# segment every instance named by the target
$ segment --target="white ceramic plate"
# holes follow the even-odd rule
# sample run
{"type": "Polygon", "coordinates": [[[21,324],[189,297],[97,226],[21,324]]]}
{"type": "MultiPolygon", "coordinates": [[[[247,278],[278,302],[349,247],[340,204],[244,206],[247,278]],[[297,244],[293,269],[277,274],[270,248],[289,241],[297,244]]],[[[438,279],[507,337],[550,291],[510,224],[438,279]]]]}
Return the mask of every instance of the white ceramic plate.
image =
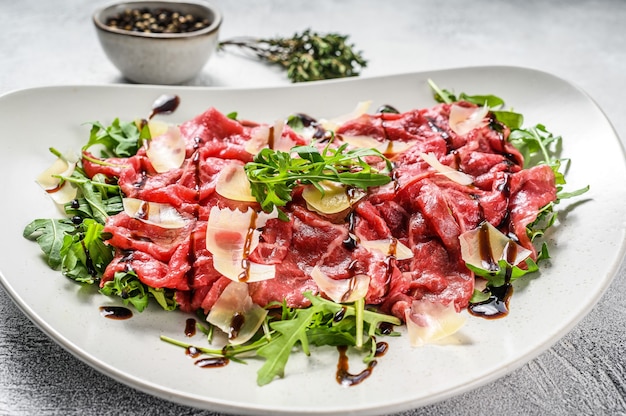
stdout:
{"type": "MultiPolygon", "coordinates": [[[[175,402],[219,411],[252,414],[368,414],[391,413],[439,401],[494,380],[529,361],[564,335],[593,307],[613,278],[624,252],[626,169],[623,151],[609,122],[589,97],[574,86],[552,75],[522,68],[490,67],[446,70],[366,79],[356,79],[273,88],[252,89],[186,88],[146,86],[60,86],[19,91],[0,97],[1,152],[0,159],[3,195],[0,252],[1,282],[20,308],[50,337],[97,370],[133,387],[175,402]],[[79,149],[86,139],[89,128],[81,123],[98,120],[109,124],[116,116],[127,120],[148,115],[153,99],[164,93],[178,93],[182,102],[177,112],[165,119],[174,122],[183,121],[213,105],[225,113],[237,110],[241,118],[270,122],[299,111],[318,117],[330,117],[350,112],[358,101],[373,100],[373,109],[385,103],[402,110],[435,105],[426,81],[429,77],[442,87],[472,94],[497,94],[526,116],[526,126],[541,122],[564,137],[563,155],[574,160],[568,175],[571,190],[590,184],[592,190],[576,203],[559,205],[562,220],[548,236],[554,261],[541,274],[516,286],[509,317],[493,321],[471,318],[452,345],[410,348],[405,337],[390,340],[390,351],[381,359],[372,376],[359,386],[343,388],[334,379],[338,354],[333,348],[318,349],[309,357],[294,355],[288,363],[286,377],[261,388],[255,385],[256,371],[261,363],[253,360],[247,365],[232,364],[218,369],[200,369],[178,348],[158,340],[161,334],[184,340],[185,314],[161,312],[155,306],[127,321],[114,321],[101,317],[98,307],[116,302],[77,284],[46,268],[37,245],[21,237],[23,227],[33,219],[60,215],[33,180],[52,160],[47,148],[79,149]]],[[[352,360],[352,370],[360,371],[359,360],[352,360]]],[[[200,334],[192,342],[203,343],[200,334]]]]}

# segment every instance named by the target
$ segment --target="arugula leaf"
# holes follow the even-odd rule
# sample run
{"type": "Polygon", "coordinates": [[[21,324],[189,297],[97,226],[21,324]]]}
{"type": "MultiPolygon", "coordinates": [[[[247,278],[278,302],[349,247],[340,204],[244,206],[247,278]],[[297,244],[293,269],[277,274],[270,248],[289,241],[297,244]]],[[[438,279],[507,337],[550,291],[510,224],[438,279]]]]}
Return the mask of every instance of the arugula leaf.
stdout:
{"type": "Polygon", "coordinates": [[[107,266],[113,258],[113,249],[109,246],[105,244],[102,233],[103,225],[92,219],[83,219],[80,224],[75,225],[75,229],[71,232],[67,232],[63,240],[63,246],[60,251],[62,259],[62,273],[68,277],[79,282],[91,284],[97,282],[107,266]]]}
{"type": "Polygon", "coordinates": [[[320,308],[314,306],[300,311],[293,319],[284,321],[277,321],[270,324],[271,328],[279,332],[281,336],[274,336],[270,342],[258,349],[256,354],[267,359],[257,374],[257,384],[260,386],[270,383],[275,377],[283,377],[286,364],[296,343],[300,343],[304,352],[309,356],[308,341],[306,331],[316,313],[321,312],[320,308]]]}
{"type": "Polygon", "coordinates": [[[525,167],[534,166],[541,164],[548,164],[553,167],[560,163],[558,158],[562,149],[562,136],[556,136],[547,130],[547,129],[542,123],[529,128],[512,130],[508,140],[524,155],[525,167]]]}
{"type": "Polygon", "coordinates": [[[523,124],[524,118],[522,114],[511,111],[491,110],[492,114],[495,116],[498,121],[507,126],[512,130],[521,128],[523,124]]]}
{"type": "Polygon", "coordinates": [[[477,275],[486,278],[488,286],[498,287],[502,286],[506,283],[510,283],[523,276],[529,273],[532,273],[538,270],[538,266],[536,262],[529,257],[526,260],[527,269],[523,269],[517,266],[510,265],[507,261],[503,259],[499,261],[497,270],[491,271],[476,267],[470,264],[466,264],[467,267],[477,275]]]}
{"type": "Polygon", "coordinates": [[[104,225],[90,219],[86,219],[77,224],[68,219],[36,219],[24,228],[23,236],[30,240],[37,241],[41,248],[48,264],[53,270],[60,270],[66,276],[83,283],[95,283],[113,257],[112,248],[104,244],[101,231],[104,225]]]}
{"type": "Polygon", "coordinates": [[[63,247],[65,235],[74,231],[75,227],[69,219],[36,219],[27,225],[22,233],[24,237],[32,241],[36,241],[42,250],[48,264],[52,269],[57,270],[60,268],[64,258],[61,254],[61,248],[63,247]]]}
{"type": "MultiPolygon", "coordinates": [[[[364,362],[369,362],[374,358],[375,350],[374,334],[379,325],[384,322],[399,326],[402,322],[396,317],[368,310],[361,310],[357,304],[338,304],[307,292],[303,295],[311,301],[311,306],[303,309],[288,308],[285,303],[272,305],[283,308],[277,321],[273,314],[268,315],[270,330],[265,336],[259,336],[249,343],[242,345],[231,345],[218,349],[211,349],[194,346],[199,351],[208,355],[232,359],[243,353],[256,352],[256,356],[261,357],[266,360],[257,373],[257,384],[261,386],[269,383],[277,377],[283,377],[289,357],[296,347],[300,346],[302,353],[310,354],[309,345],[320,346],[353,346],[365,353],[364,362]],[[368,336],[361,348],[357,348],[357,335],[359,331],[368,336]]],[[[186,349],[193,345],[162,336],[161,340],[186,349]]]]}
{"type": "Polygon", "coordinates": [[[503,107],[505,103],[503,99],[494,95],[469,95],[465,93],[461,93],[457,96],[451,91],[438,87],[430,78],[428,81],[429,85],[434,92],[434,97],[437,102],[449,104],[459,101],[465,101],[480,106],[485,106],[489,108],[491,112],[499,122],[507,126],[511,129],[517,129],[521,127],[523,123],[523,115],[512,111],[499,109],[503,107]]]}
{"type": "Polygon", "coordinates": [[[501,287],[514,281],[527,274],[537,272],[539,268],[537,262],[540,260],[550,258],[547,249],[547,245],[544,243],[541,251],[536,262],[529,257],[525,261],[526,269],[521,268],[510,264],[503,259],[498,262],[497,270],[492,271],[476,267],[466,263],[466,267],[477,275],[487,279],[487,284],[485,290],[481,291],[475,290],[470,300],[470,304],[477,304],[488,300],[492,294],[490,289],[501,287]]]}
{"type": "Polygon", "coordinates": [[[131,272],[115,272],[113,280],[107,281],[100,290],[100,292],[108,296],[112,296],[116,295],[121,298],[125,305],[131,304],[140,312],[146,308],[149,300],[148,291],[146,287],[139,279],[135,272],[129,271],[131,272]]]}
{"type": "MultiPolygon", "coordinates": [[[[267,148],[263,149],[255,156],[253,161],[246,164],[244,168],[250,182],[252,194],[267,213],[275,207],[285,206],[292,199],[291,192],[297,185],[311,184],[322,190],[318,182],[331,181],[366,189],[370,187],[383,185],[391,181],[388,174],[378,172],[365,161],[365,157],[377,157],[386,162],[387,169],[391,171],[391,163],[381,153],[374,149],[361,149],[347,150],[347,143],[335,149],[327,145],[322,152],[313,146],[296,146],[289,152],[280,151],[267,148]]],[[[286,219],[283,213],[282,218],[286,219]]]]}
{"type": "Polygon", "coordinates": [[[429,78],[428,83],[434,93],[434,97],[436,101],[443,103],[450,104],[459,101],[466,101],[481,106],[486,106],[492,108],[500,107],[504,105],[504,100],[501,98],[494,95],[469,95],[465,93],[460,93],[458,97],[452,92],[439,87],[429,78]]]}
{"type": "Polygon", "coordinates": [[[135,122],[121,122],[117,117],[108,128],[99,122],[91,122],[91,128],[89,140],[82,150],[86,150],[95,145],[101,145],[101,152],[108,157],[129,157],[135,155],[142,144],[144,139],[149,137],[149,127],[146,125],[140,130],[135,122]]]}
{"type": "Polygon", "coordinates": [[[163,288],[154,288],[147,285],[148,292],[157,302],[164,310],[169,311],[175,310],[179,306],[175,299],[175,291],[163,288]]]}

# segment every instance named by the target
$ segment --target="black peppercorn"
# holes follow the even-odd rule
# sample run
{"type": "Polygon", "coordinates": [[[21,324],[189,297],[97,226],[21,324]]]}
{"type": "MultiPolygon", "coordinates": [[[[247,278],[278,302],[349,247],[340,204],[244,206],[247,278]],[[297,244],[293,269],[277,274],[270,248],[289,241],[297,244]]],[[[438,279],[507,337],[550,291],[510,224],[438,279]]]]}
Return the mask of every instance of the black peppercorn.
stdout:
{"type": "Polygon", "coordinates": [[[181,13],[165,8],[160,8],[152,10],[147,8],[141,8],[139,9],[127,9],[119,15],[107,19],[106,25],[111,27],[129,31],[149,33],[185,33],[200,30],[207,27],[211,24],[210,20],[197,17],[189,13],[182,15],[181,13]]]}

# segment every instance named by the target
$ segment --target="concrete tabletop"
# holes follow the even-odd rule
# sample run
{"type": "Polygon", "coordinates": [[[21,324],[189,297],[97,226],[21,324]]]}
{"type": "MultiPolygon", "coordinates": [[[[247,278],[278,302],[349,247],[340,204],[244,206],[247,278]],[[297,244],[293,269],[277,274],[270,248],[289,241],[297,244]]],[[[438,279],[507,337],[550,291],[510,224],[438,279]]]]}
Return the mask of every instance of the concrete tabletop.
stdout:
{"type": "MultiPolygon", "coordinates": [[[[406,72],[481,65],[512,65],[539,69],[563,78],[586,91],[605,112],[624,144],[626,139],[626,3],[621,0],[578,0],[526,1],[398,0],[393,2],[345,0],[292,1],[212,0],[225,15],[220,37],[288,35],[309,27],[319,32],[337,32],[348,35],[370,62],[362,77],[406,72]]],[[[626,414],[626,269],[623,263],[609,289],[595,308],[562,339],[529,363],[494,382],[448,400],[409,411],[403,415],[571,415],[576,414],[611,415],[626,414]]],[[[183,406],[134,390],[96,371],[53,342],[24,315],[0,287],[0,415],[216,415],[211,412],[183,406]]],[[[127,83],[103,54],[90,19],[94,10],[108,1],[54,0],[0,0],[0,95],[18,89],[48,85],[127,83]]],[[[189,85],[242,87],[288,85],[288,80],[282,70],[228,53],[217,53],[189,85]]]]}

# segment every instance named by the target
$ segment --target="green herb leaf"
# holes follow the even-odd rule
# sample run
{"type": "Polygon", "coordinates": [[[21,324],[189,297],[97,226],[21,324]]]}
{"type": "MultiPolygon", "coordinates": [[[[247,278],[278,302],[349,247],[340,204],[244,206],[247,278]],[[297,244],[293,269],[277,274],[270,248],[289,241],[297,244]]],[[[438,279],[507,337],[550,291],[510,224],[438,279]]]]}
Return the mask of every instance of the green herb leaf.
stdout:
{"type": "MultiPolygon", "coordinates": [[[[225,347],[212,349],[194,346],[199,351],[208,355],[233,359],[242,354],[254,352],[266,360],[257,373],[257,383],[261,386],[269,383],[277,377],[283,377],[289,357],[298,346],[304,354],[310,354],[309,345],[320,346],[357,346],[357,334],[359,330],[365,338],[359,350],[365,353],[364,362],[370,362],[375,356],[375,344],[373,337],[379,325],[384,322],[399,326],[402,322],[396,317],[364,309],[355,304],[338,304],[307,292],[303,295],[312,302],[311,307],[300,309],[288,308],[284,303],[271,305],[282,307],[280,316],[276,318],[271,314],[267,316],[271,330],[257,336],[250,342],[243,345],[229,345],[225,347]],[[339,311],[342,317],[337,319],[339,311]]],[[[187,349],[190,344],[162,336],[161,340],[187,349]]]]}
{"type": "Polygon", "coordinates": [[[121,122],[117,117],[108,128],[99,122],[87,123],[92,125],[88,142],[83,148],[84,151],[96,145],[100,145],[101,154],[107,157],[129,157],[136,154],[142,143],[142,139],[149,135],[149,131],[146,127],[141,132],[135,122],[121,122]]]}
{"type": "Polygon", "coordinates": [[[69,219],[36,219],[26,226],[23,232],[24,237],[32,241],[36,241],[44,253],[47,263],[52,269],[57,270],[61,267],[63,259],[61,252],[64,242],[65,235],[74,231],[75,227],[69,219]]]}
{"type": "Polygon", "coordinates": [[[321,154],[314,146],[298,146],[291,149],[291,153],[264,148],[255,156],[253,162],[247,163],[244,167],[250,183],[252,194],[267,213],[275,207],[285,206],[291,199],[291,192],[298,185],[310,184],[317,185],[322,181],[332,181],[364,189],[371,187],[384,185],[392,180],[388,174],[378,172],[363,160],[367,157],[377,157],[386,162],[387,169],[391,170],[390,162],[379,152],[374,149],[363,149],[347,150],[347,144],[335,149],[327,146],[321,154]]]}
{"type": "Polygon", "coordinates": [[[80,224],[76,225],[74,231],[66,233],[60,253],[62,257],[62,270],[63,274],[79,282],[92,284],[98,281],[107,266],[113,258],[113,249],[104,243],[102,232],[104,225],[92,219],[84,219],[80,224]]]}
{"type": "Polygon", "coordinates": [[[113,280],[107,281],[100,290],[100,292],[108,296],[118,295],[126,305],[131,304],[140,312],[142,311],[147,307],[149,299],[148,292],[144,284],[139,279],[135,273],[131,271],[132,272],[116,272],[113,280]]]}
{"type": "Polygon", "coordinates": [[[66,179],[74,184],[79,190],[79,195],[76,199],[78,206],[74,203],[69,203],[65,205],[65,210],[68,215],[77,215],[87,218],[92,218],[103,224],[110,215],[115,215],[123,210],[121,194],[119,186],[107,183],[107,178],[101,175],[97,175],[90,179],[86,176],[82,170],[76,169],[71,176],[66,179]]]}
{"type": "Polygon", "coordinates": [[[476,267],[470,264],[465,265],[478,276],[484,277],[488,281],[487,285],[489,286],[498,287],[503,286],[505,283],[512,282],[521,277],[529,273],[532,273],[538,270],[537,264],[529,256],[525,262],[528,269],[523,269],[517,266],[510,265],[504,260],[500,260],[498,263],[498,268],[496,271],[492,271],[476,267]]]}
{"type": "Polygon", "coordinates": [[[429,79],[427,82],[433,91],[435,100],[442,103],[451,104],[458,101],[465,101],[480,106],[486,106],[492,109],[502,107],[505,103],[503,99],[494,95],[469,95],[465,93],[461,93],[457,96],[452,92],[437,86],[433,80],[429,79]]]}
{"type": "Polygon", "coordinates": [[[147,286],[149,293],[165,311],[170,311],[174,310],[179,306],[175,299],[175,291],[163,288],[154,288],[147,286]]]}
{"type": "Polygon", "coordinates": [[[308,354],[308,340],[306,331],[312,320],[314,315],[320,312],[320,308],[312,307],[306,309],[302,309],[292,320],[271,322],[270,327],[279,332],[281,335],[273,337],[271,342],[263,346],[257,351],[257,355],[266,358],[265,362],[259,370],[257,374],[257,384],[260,386],[270,383],[274,378],[284,376],[285,367],[293,349],[296,344],[300,343],[304,351],[308,354]]]}

